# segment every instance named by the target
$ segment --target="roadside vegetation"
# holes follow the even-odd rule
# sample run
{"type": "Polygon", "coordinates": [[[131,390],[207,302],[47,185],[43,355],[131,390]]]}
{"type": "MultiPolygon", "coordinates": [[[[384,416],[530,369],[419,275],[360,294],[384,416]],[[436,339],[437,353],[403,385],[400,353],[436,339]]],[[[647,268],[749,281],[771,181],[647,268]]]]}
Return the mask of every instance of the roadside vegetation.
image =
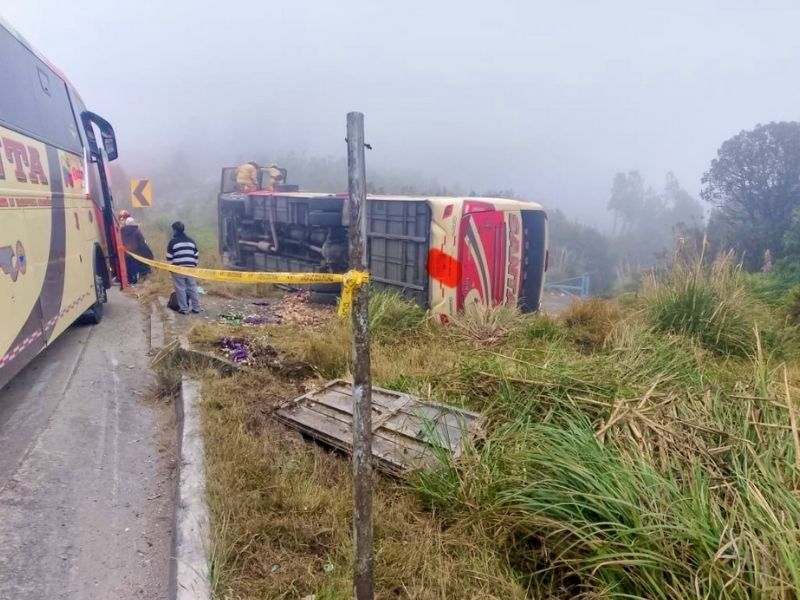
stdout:
{"type": "MultiPolygon", "coordinates": [[[[614,300],[579,301],[560,317],[520,315],[512,311],[469,311],[445,327],[432,324],[422,312],[395,296],[373,295],[373,375],[375,384],[480,411],[489,419],[485,433],[458,462],[443,461],[438,469],[395,481],[378,478],[376,504],[378,598],[796,598],[800,593],[800,456],[797,393],[800,378],[791,286],[777,294],[772,275],[744,275],[727,255],[709,263],[701,257],[677,261],[670,272],[647,278],[640,289],[614,300]]],[[[315,330],[291,324],[241,331],[276,350],[283,359],[308,364],[317,377],[297,379],[296,370],[260,369],[225,379],[207,372],[205,387],[209,485],[214,527],[214,576],[218,598],[350,598],[350,467],[346,458],[321,449],[269,420],[273,406],[328,378],[347,376],[350,353],[348,324],[333,317],[315,330]]],[[[205,325],[192,332],[194,343],[210,348],[230,329],[205,325]]]]}

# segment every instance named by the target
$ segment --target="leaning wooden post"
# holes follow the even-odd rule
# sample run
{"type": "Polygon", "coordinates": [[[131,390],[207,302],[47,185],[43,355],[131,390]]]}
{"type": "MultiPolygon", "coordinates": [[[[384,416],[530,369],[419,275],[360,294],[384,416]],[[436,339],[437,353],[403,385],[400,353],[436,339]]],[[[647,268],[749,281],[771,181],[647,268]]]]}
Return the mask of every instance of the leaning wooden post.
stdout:
{"type": "MultiPolygon", "coordinates": [[[[353,485],[354,507],[353,522],[354,556],[354,596],[356,600],[372,600],[374,595],[374,572],[372,501],[372,442],[370,344],[368,307],[368,287],[360,286],[355,290],[351,314],[352,323],[353,389],[353,485]]],[[[348,171],[349,183],[348,210],[349,214],[349,251],[350,269],[367,271],[366,247],[367,243],[366,191],[364,131],[364,114],[352,111],[347,116],[348,171]]]]}

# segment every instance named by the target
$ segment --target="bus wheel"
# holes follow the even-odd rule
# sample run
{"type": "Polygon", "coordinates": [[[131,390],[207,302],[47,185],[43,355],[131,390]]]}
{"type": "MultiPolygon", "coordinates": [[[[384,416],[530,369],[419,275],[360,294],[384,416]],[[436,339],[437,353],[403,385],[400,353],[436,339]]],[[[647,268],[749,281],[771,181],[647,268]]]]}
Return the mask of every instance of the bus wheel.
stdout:
{"type": "Polygon", "coordinates": [[[341,283],[317,283],[308,285],[311,292],[320,292],[330,294],[334,294],[338,295],[341,291],[341,283]]]}
{"type": "Polygon", "coordinates": [[[91,324],[98,324],[102,321],[104,310],[104,304],[107,300],[107,294],[103,278],[99,275],[95,274],[95,279],[96,301],[87,312],[86,317],[87,322],[91,324]]]}
{"type": "Polygon", "coordinates": [[[328,293],[324,292],[310,291],[310,302],[315,304],[324,305],[337,305],[339,300],[339,293],[328,293]]]}

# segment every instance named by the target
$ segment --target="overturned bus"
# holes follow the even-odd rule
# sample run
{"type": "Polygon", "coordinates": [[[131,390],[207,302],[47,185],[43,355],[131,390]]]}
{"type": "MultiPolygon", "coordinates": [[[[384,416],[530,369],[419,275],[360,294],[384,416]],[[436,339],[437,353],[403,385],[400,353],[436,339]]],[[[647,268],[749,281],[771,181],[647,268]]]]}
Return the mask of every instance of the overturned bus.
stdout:
{"type": "MultiPolygon", "coordinates": [[[[373,286],[398,292],[428,309],[442,321],[474,302],[488,306],[515,305],[525,312],[538,311],[547,264],[547,219],[543,208],[535,203],[508,199],[382,195],[367,195],[368,266],[373,286]]],[[[235,179],[236,168],[224,168],[218,200],[219,249],[227,268],[255,271],[284,272],[345,272],[348,268],[346,194],[300,192],[296,186],[280,185],[271,190],[261,189],[244,193],[239,191],[235,179]]],[[[310,286],[312,302],[332,304],[338,300],[339,284],[316,284],[310,286]]],[[[268,174],[262,169],[260,175],[265,183],[268,174]]]]}

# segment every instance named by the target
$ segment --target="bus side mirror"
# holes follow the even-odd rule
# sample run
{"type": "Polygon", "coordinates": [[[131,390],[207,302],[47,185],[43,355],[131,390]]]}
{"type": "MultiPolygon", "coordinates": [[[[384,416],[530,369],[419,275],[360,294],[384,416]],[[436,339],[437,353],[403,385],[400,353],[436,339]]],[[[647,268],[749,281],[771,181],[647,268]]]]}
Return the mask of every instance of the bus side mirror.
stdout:
{"type": "Polygon", "coordinates": [[[98,115],[88,111],[84,111],[81,116],[89,145],[90,153],[94,162],[96,162],[99,151],[93,125],[96,125],[100,133],[104,150],[109,162],[118,158],[118,153],[117,144],[113,128],[109,122],[98,115]]]}
{"type": "Polygon", "coordinates": [[[107,130],[101,128],[101,136],[103,140],[103,145],[109,161],[112,161],[118,158],[117,143],[113,129],[109,125],[109,129],[107,130]]]}

